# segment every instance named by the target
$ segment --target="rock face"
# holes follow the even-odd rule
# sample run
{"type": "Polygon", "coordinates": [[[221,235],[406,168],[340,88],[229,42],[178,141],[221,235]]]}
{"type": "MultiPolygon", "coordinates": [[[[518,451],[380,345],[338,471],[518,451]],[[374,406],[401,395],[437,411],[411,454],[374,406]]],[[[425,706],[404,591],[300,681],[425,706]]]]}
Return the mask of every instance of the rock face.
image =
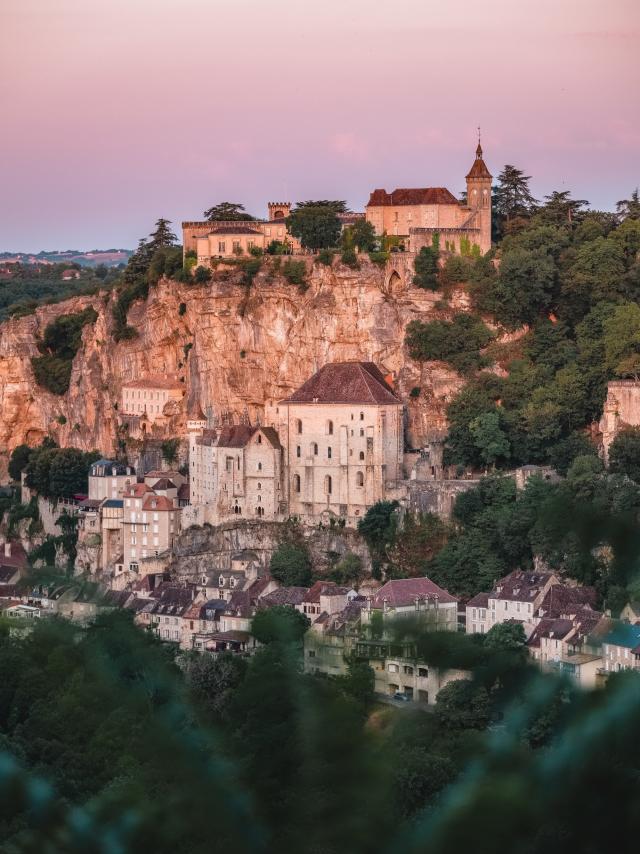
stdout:
{"type": "MultiPolygon", "coordinates": [[[[283,540],[284,523],[260,521],[235,521],[216,526],[191,527],[185,530],[174,545],[171,569],[177,576],[186,580],[196,580],[204,573],[220,570],[228,570],[231,566],[231,556],[245,549],[255,553],[261,566],[267,569],[272,554],[283,540]]],[[[311,556],[314,571],[324,574],[347,553],[353,553],[360,557],[365,574],[371,574],[371,558],[364,539],[355,530],[332,528],[301,528],[299,534],[304,540],[311,556]]]]}
{"type": "MultiPolygon", "coordinates": [[[[11,450],[20,443],[36,444],[48,433],[61,445],[113,454],[118,438],[117,410],[123,382],[151,375],[177,375],[185,384],[188,407],[199,403],[212,424],[225,420],[260,419],[266,403],[286,396],[326,362],[356,359],[371,360],[393,377],[396,389],[407,404],[407,443],[414,448],[442,435],[446,428],[445,407],[463,381],[442,363],[413,363],[404,346],[405,327],[412,320],[448,316],[435,307],[442,295],[413,287],[411,262],[402,258],[382,269],[363,259],[359,271],[340,265],[329,267],[309,264],[309,286],[305,292],[283,280],[267,261],[250,288],[241,284],[239,273],[219,273],[209,285],[197,286],[163,280],[151,289],[148,301],[136,303],[129,312],[129,323],[138,333],[136,338],[116,344],[112,336],[114,295],[80,297],[38,309],[34,315],[0,323],[0,475],[11,450]],[[70,388],[61,398],[35,385],[30,358],[37,354],[37,340],[47,324],[59,315],[80,311],[91,304],[99,315],[95,324],[84,327],[83,343],[74,360],[70,388]],[[409,398],[410,390],[420,387],[420,397],[409,398]]],[[[465,310],[464,298],[459,296],[452,307],[465,310]]]]}

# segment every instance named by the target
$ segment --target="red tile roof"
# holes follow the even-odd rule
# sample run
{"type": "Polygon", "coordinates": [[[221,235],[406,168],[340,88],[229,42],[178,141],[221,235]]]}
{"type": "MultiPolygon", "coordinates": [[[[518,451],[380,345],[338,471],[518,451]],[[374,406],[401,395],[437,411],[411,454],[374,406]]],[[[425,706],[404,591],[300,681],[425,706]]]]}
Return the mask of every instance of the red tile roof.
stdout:
{"type": "Polygon", "coordinates": [[[374,363],[358,361],[329,363],[318,371],[287,399],[282,403],[321,403],[397,405],[402,403],[387,383],[383,375],[374,363]]]}
{"type": "Polygon", "coordinates": [[[389,607],[404,607],[413,605],[416,598],[421,599],[427,598],[435,602],[436,596],[439,603],[454,603],[458,601],[456,597],[437,585],[428,578],[417,578],[399,579],[388,581],[378,590],[372,601],[372,608],[382,608],[386,598],[389,607]]]}
{"type": "Polygon", "coordinates": [[[377,189],[372,192],[367,206],[436,205],[459,205],[459,202],[448,189],[441,187],[433,188],[398,188],[390,193],[383,189],[377,189]]]}
{"type": "Polygon", "coordinates": [[[233,235],[238,234],[247,235],[245,234],[261,235],[263,232],[247,226],[222,226],[211,230],[210,234],[221,235],[233,235]]]}

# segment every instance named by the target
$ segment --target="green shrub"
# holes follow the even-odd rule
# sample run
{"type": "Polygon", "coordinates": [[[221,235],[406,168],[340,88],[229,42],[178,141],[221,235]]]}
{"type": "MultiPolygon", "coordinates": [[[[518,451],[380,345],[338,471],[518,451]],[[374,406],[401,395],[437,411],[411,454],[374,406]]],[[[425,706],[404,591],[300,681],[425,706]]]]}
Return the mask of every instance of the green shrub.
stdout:
{"type": "Polygon", "coordinates": [[[334,253],[331,249],[323,249],[318,252],[316,258],[317,262],[322,265],[331,267],[333,261],[334,253]]]}
{"type": "Polygon", "coordinates": [[[288,258],[282,266],[282,274],[287,281],[291,284],[302,285],[306,285],[306,266],[304,261],[298,261],[288,258]]]}
{"type": "Polygon", "coordinates": [[[370,261],[380,267],[385,266],[390,257],[390,253],[387,251],[371,251],[368,253],[370,261]]]}
{"type": "Polygon", "coordinates": [[[194,281],[198,284],[205,284],[210,282],[212,277],[211,271],[207,268],[202,266],[198,266],[195,270],[194,277],[194,281]]]}
{"type": "Polygon", "coordinates": [[[250,286],[258,272],[260,271],[262,263],[261,257],[255,257],[242,261],[243,279],[244,284],[250,286]]]}
{"type": "Polygon", "coordinates": [[[466,373],[481,367],[484,361],[479,351],[488,344],[492,337],[492,333],[480,319],[466,314],[456,315],[452,322],[436,320],[426,324],[420,321],[413,321],[408,325],[405,341],[411,357],[418,361],[429,361],[434,360],[447,362],[460,372],[466,373]]]}
{"type": "Polygon", "coordinates": [[[436,248],[426,247],[422,247],[420,251],[417,255],[414,263],[415,271],[413,282],[416,286],[427,289],[436,290],[438,286],[438,267],[439,253],[436,248]]]}
{"type": "Polygon", "coordinates": [[[342,251],[341,258],[342,263],[349,267],[353,269],[359,269],[359,264],[356,252],[353,248],[346,248],[342,251]]]}
{"type": "Polygon", "coordinates": [[[42,340],[37,345],[42,355],[30,359],[37,384],[55,394],[62,395],[68,391],[73,360],[81,344],[83,327],[88,323],[94,323],[98,315],[91,306],[83,311],[75,314],[62,315],[47,325],[42,340]]]}

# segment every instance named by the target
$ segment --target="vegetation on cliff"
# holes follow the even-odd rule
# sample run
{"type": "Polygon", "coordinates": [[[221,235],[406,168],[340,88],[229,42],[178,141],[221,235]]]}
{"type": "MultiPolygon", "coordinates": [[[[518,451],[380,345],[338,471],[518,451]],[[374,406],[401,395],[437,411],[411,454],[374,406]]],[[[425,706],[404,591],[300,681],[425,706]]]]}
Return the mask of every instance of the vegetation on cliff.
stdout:
{"type": "Polygon", "coordinates": [[[31,358],[31,362],[35,378],[37,384],[55,394],[62,395],[68,392],[73,360],[81,345],[83,328],[87,324],[93,324],[97,318],[97,313],[91,306],[82,311],[74,314],[61,315],[46,326],[42,340],[37,343],[41,356],[31,358]]]}

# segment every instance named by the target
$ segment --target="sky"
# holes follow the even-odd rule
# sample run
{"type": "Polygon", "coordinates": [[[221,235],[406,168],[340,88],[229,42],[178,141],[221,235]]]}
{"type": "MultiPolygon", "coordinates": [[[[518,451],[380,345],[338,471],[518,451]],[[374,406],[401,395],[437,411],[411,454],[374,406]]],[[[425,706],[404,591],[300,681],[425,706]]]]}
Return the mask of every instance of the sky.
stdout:
{"type": "Polygon", "coordinates": [[[0,0],[0,250],[23,251],[133,247],[160,216],[171,219],[177,232],[182,219],[200,219],[205,209],[222,200],[242,202],[253,215],[265,216],[267,201],[344,198],[354,210],[362,210],[372,189],[402,186],[446,186],[456,195],[472,162],[480,124],[485,160],[495,176],[507,162],[525,170],[535,196],[566,189],[602,209],[612,209],[640,183],[640,0],[392,0],[76,0],[0,0]]]}

